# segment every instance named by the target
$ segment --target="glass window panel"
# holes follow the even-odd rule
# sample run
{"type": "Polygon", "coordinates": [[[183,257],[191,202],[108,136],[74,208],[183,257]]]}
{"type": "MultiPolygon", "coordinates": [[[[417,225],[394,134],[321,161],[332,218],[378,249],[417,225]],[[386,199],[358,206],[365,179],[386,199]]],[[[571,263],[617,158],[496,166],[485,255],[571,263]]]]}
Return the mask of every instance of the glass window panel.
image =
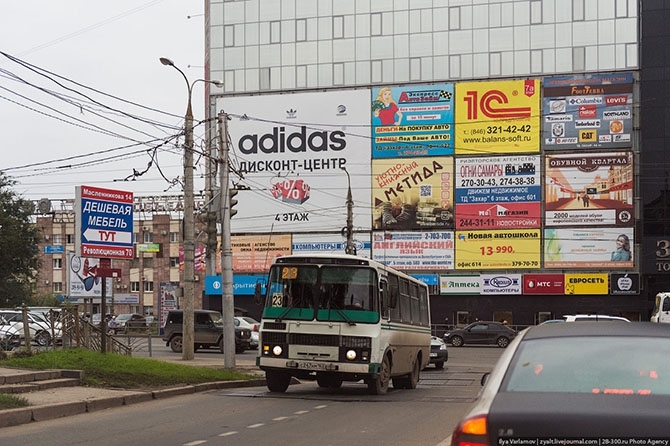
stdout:
{"type": "Polygon", "coordinates": [[[638,27],[636,18],[629,18],[625,19],[616,19],[615,29],[616,29],[615,35],[618,43],[630,43],[637,42],[638,27]]]}
{"type": "Polygon", "coordinates": [[[370,34],[373,36],[380,36],[382,33],[382,28],[381,13],[374,13],[370,15],[370,34]]]}
{"type": "Polygon", "coordinates": [[[311,19],[307,19],[307,40],[310,41],[317,40],[318,38],[318,21],[315,17],[311,19]]]}
{"type": "Polygon", "coordinates": [[[616,0],[598,0],[598,14],[595,20],[601,21],[601,20],[614,18],[616,14],[616,0]]]}
{"type": "Polygon", "coordinates": [[[556,51],[553,49],[544,49],[543,52],[543,73],[552,73],[556,72],[556,64],[555,57],[556,51]]]}
{"type": "Polygon", "coordinates": [[[459,30],[461,26],[460,7],[452,7],[450,8],[449,9],[449,29],[452,30],[459,30]]]}
{"type": "Polygon", "coordinates": [[[607,44],[612,44],[616,41],[615,28],[614,20],[604,20],[598,22],[598,42],[600,45],[607,44]]]}
{"type": "Polygon", "coordinates": [[[332,18],[333,34],[333,39],[342,39],[344,36],[344,17],[342,16],[336,16],[332,18]]]}
{"type": "Polygon", "coordinates": [[[572,9],[572,5],[568,2],[564,1],[561,3],[556,5],[555,11],[556,17],[556,23],[568,22],[572,22],[573,18],[572,9]]]}
{"type": "Polygon", "coordinates": [[[225,90],[228,92],[235,91],[235,74],[234,70],[228,70],[224,71],[223,79],[225,90]]]}
{"type": "Polygon", "coordinates": [[[332,42],[332,60],[335,62],[342,62],[351,61],[355,60],[355,39],[345,39],[332,42]]]}
{"type": "MultiPolygon", "coordinates": [[[[584,5],[584,20],[590,21],[591,20],[596,20],[599,18],[598,11],[598,2],[593,0],[586,1],[582,0],[584,5]]],[[[610,0],[607,10],[611,11],[613,9],[613,5],[610,0]]]]}
{"type": "Polygon", "coordinates": [[[270,23],[266,22],[266,23],[259,24],[259,29],[258,27],[259,32],[258,39],[259,44],[269,44],[270,42],[270,31],[271,27],[270,23]]]}
{"type": "Polygon", "coordinates": [[[556,38],[556,43],[555,47],[557,48],[572,47],[572,23],[562,23],[556,25],[556,30],[555,34],[556,38]]]}
{"type": "Polygon", "coordinates": [[[527,25],[530,24],[530,8],[528,2],[517,2],[513,4],[514,16],[514,25],[517,26],[527,25]]]}
{"type": "Polygon", "coordinates": [[[356,36],[355,17],[351,15],[344,17],[344,37],[347,38],[355,38],[356,36]]]}
{"type": "Polygon", "coordinates": [[[421,32],[422,30],[421,17],[422,11],[418,10],[413,10],[409,12],[409,32],[412,34],[416,34],[421,32]]]}
{"type": "MultiPolygon", "coordinates": [[[[241,68],[258,68],[260,64],[259,61],[259,46],[246,46],[244,49],[244,63],[245,63],[244,67],[238,67],[241,68]]],[[[232,68],[232,65],[228,66],[232,68]]]]}
{"type": "Polygon", "coordinates": [[[514,8],[512,4],[501,4],[501,27],[509,27],[514,26],[514,8]]]}
{"type": "Polygon", "coordinates": [[[553,0],[538,0],[543,5],[542,10],[542,23],[554,23],[556,18],[555,11],[556,7],[553,0]]]}
{"type": "Polygon", "coordinates": [[[356,73],[355,72],[356,80],[355,78],[356,83],[360,85],[363,84],[367,84],[371,83],[371,65],[369,61],[360,61],[355,63],[355,67],[356,73]]]}
{"type": "Polygon", "coordinates": [[[393,12],[383,12],[381,21],[382,23],[382,35],[389,36],[394,34],[393,21],[393,12]]]}
{"type": "Polygon", "coordinates": [[[433,14],[433,31],[447,31],[449,28],[449,8],[435,8],[432,10],[433,14]]]}
{"type": "Polygon", "coordinates": [[[318,64],[319,74],[319,87],[329,87],[333,85],[333,77],[332,79],[333,71],[332,64],[330,63],[318,64]]]}
{"type": "Polygon", "coordinates": [[[431,9],[421,9],[421,32],[429,32],[433,31],[433,17],[431,9]]]}
{"type": "Polygon", "coordinates": [[[598,41],[598,37],[597,32],[598,27],[595,23],[591,22],[577,22],[573,24],[573,39],[572,46],[578,46],[597,45],[598,41]]]}
{"type": "Polygon", "coordinates": [[[393,63],[394,67],[394,73],[393,82],[404,82],[409,81],[409,58],[396,58],[393,63]]]}
{"type": "Polygon", "coordinates": [[[515,75],[522,75],[530,72],[530,51],[514,51],[514,59],[515,75]]]}
{"type": "Polygon", "coordinates": [[[393,13],[394,27],[394,34],[398,35],[399,34],[407,34],[409,31],[409,16],[408,11],[396,11],[393,13]]]}
{"type": "Polygon", "coordinates": [[[383,82],[388,83],[392,83],[394,80],[394,71],[393,60],[382,60],[382,78],[383,82]]]}
{"type": "Polygon", "coordinates": [[[480,53],[473,55],[473,73],[474,77],[483,78],[488,77],[490,73],[489,70],[489,55],[486,51],[486,53],[480,53]]]}
{"type": "Polygon", "coordinates": [[[489,7],[489,27],[493,28],[501,26],[502,19],[501,4],[490,4],[489,7]]]}
{"type": "Polygon", "coordinates": [[[490,74],[493,76],[500,76],[502,68],[501,65],[501,53],[497,52],[489,53],[489,58],[490,74]]]}
{"type": "Polygon", "coordinates": [[[573,21],[582,21],[585,19],[584,0],[573,0],[573,21]]]}
{"type": "Polygon", "coordinates": [[[356,67],[355,62],[346,62],[348,63],[344,63],[344,81],[346,85],[350,85],[355,84],[356,78],[356,67]]]}
{"type": "Polygon", "coordinates": [[[295,50],[296,44],[292,43],[287,43],[285,44],[281,44],[281,66],[296,66],[295,54],[295,50]]]}
{"type": "Polygon", "coordinates": [[[338,0],[333,2],[333,14],[343,14],[341,15],[349,14],[353,14],[355,11],[354,0],[338,0]]]}
{"type": "Polygon", "coordinates": [[[333,66],[333,85],[344,85],[344,64],[342,63],[334,63],[333,66]]]}
{"type": "Polygon", "coordinates": [[[465,30],[463,31],[454,31],[450,33],[449,47],[452,54],[462,54],[466,53],[468,54],[472,53],[472,47],[473,43],[472,38],[472,30],[465,30]]]}
{"type": "Polygon", "coordinates": [[[269,90],[270,88],[270,69],[268,68],[261,68],[259,71],[259,86],[260,90],[269,90]]]}
{"type": "Polygon", "coordinates": [[[421,58],[415,57],[411,58],[410,59],[410,80],[414,81],[418,81],[422,79],[421,74],[421,58]]]}
{"type": "Polygon", "coordinates": [[[543,50],[532,50],[531,53],[531,73],[536,74],[542,73],[543,50]]]}
{"type": "Polygon", "coordinates": [[[409,44],[409,49],[407,54],[417,57],[425,56],[426,57],[433,57],[432,46],[432,38],[431,34],[427,33],[420,34],[413,35],[407,39],[409,44]]]}
{"type": "Polygon", "coordinates": [[[318,39],[321,40],[330,40],[334,37],[332,33],[333,31],[332,17],[319,17],[317,21],[318,31],[317,29],[318,39]]]}
{"type": "Polygon", "coordinates": [[[371,54],[373,58],[380,59],[391,59],[393,56],[393,39],[389,37],[371,37],[371,54]]]}
{"type": "Polygon", "coordinates": [[[296,41],[305,41],[307,37],[307,30],[306,32],[307,23],[306,19],[298,19],[300,20],[296,20],[296,41]]]}
{"type": "Polygon", "coordinates": [[[546,25],[535,25],[530,27],[530,35],[531,49],[552,48],[555,46],[554,31],[554,24],[548,24],[546,25]]]}
{"type": "Polygon", "coordinates": [[[235,34],[234,39],[234,44],[237,46],[242,46],[246,45],[245,38],[244,40],[245,34],[245,29],[244,25],[238,25],[240,24],[236,25],[235,24],[234,31],[235,34]]]}
{"type": "Polygon", "coordinates": [[[403,35],[398,35],[394,36],[393,41],[393,54],[394,58],[401,58],[409,54],[409,37],[408,33],[403,35]]]}
{"type": "Polygon", "coordinates": [[[433,43],[432,48],[433,48],[432,52],[434,57],[441,55],[449,55],[449,32],[437,32],[433,34],[433,43]]]}
{"type": "Polygon", "coordinates": [[[490,50],[496,52],[508,50],[513,50],[513,33],[512,28],[497,28],[490,31],[490,50]]]}
{"type": "Polygon", "coordinates": [[[382,82],[382,61],[380,60],[372,60],[371,63],[371,77],[372,83],[378,83],[382,82]]]}
{"type": "Polygon", "coordinates": [[[370,61],[370,38],[356,38],[355,41],[355,56],[356,60],[365,61],[370,61]]]}
{"type": "Polygon", "coordinates": [[[296,80],[295,75],[296,73],[295,68],[292,64],[291,66],[286,66],[282,67],[281,72],[281,77],[282,89],[294,89],[296,86],[296,80]]]}
{"type": "Polygon", "coordinates": [[[489,24],[489,5],[478,5],[472,8],[472,29],[488,28],[489,24]]]}
{"type": "Polygon", "coordinates": [[[310,42],[304,42],[296,44],[296,63],[299,65],[305,65],[314,64],[318,62],[317,55],[318,57],[318,46],[317,42],[314,41],[310,42]]]}
{"type": "Polygon", "coordinates": [[[227,47],[231,47],[235,45],[235,38],[234,25],[228,25],[224,26],[224,46],[227,47]]]}
{"type": "Polygon", "coordinates": [[[281,23],[281,32],[280,41],[284,43],[292,42],[296,41],[296,28],[294,20],[283,20],[281,23]]]}
{"type": "Polygon", "coordinates": [[[627,44],[626,47],[626,68],[636,68],[639,66],[638,59],[638,48],[637,44],[627,44]]]}
{"type": "MultiPolygon", "coordinates": [[[[260,40],[259,30],[261,29],[258,23],[251,23],[244,25],[245,39],[245,45],[255,45],[259,44],[260,40]]],[[[261,27],[264,29],[269,29],[266,27],[261,27]]]]}
{"type": "Polygon", "coordinates": [[[516,26],[512,29],[514,29],[514,48],[517,50],[526,50],[530,48],[530,26],[516,26]]]}
{"type": "Polygon", "coordinates": [[[307,68],[305,65],[301,65],[296,67],[296,84],[297,88],[306,88],[307,86],[307,68]]]}
{"type": "Polygon", "coordinates": [[[598,48],[598,70],[611,70],[617,68],[615,63],[617,58],[615,53],[616,49],[615,45],[599,45],[598,48]]]}
{"type": "Polygon", "coordinates": [[[318,2],[313,0],[296,0],[295,4],[296,16],[301,18],[306,17],[316,17],[318,14],[317,10],[318,2]]]}
{"type": "Polygon", "coordinates": [[[280,21],[274,21],[270,22],[270,42],[273,43],[279,43],[281,40],[281,25],[280,21]]]}
{"type": "Polygon", "coordinates": [[[356,29],[355,31],[356,37],[365,37],[371,35],[371,27],[372,21],[371,17],[367,15],[360,14],[355,16],[355,23],[356,29]]]}
{"type": "Polygon", "coordinates": [[[459,78],[461,77],[460,72],[461,72],[460,65],[460,56],[456,55],[452,55],[454,56],[449,56],[449,65],[450,77],[455,78],[459,78]]]}
{"type": "Polygon", "coordinates": [[[281,68],[279,67],[271,67],[270,70],[270,88],[274,90],[278,90],[281,89],[281,68]]]}
{"type": "Polygon", "coordinates": [[[210,36],[209,34],[210,42],[210,49],[219,48],[223,47],[224,43],[224,31],[223,33],[224,27],[222,26],[211,26],[210,29],[210,36]]]}
{"type": "Polygon", "coordinates": [[[318,86],[318,69],[317,65],[310,65],[312,66],[308,66],[308,88],[314,88],[318,86]]]}
{"type": "Polygon", "coordinates": [[[585,54],[584,71],[597,71],[599,66],[599,61],[598,56],[599,54],[597,46],[589,46],[584,48],[585,54]]]}
{"type": "Polygon", "coordinates": [[[461,74],[460,72],[461,77],[469,79],[474,77],[473,68],[473,58],[472,54],[462,54],[460,64],[461,74]]]}
{"type": "Polygon", "coordinates": [[[538,24],[542,23],[542,0],[532,0],[530,4],[530,20],[532,24],[538,24]]]}
{"type": "Polygon", "coordinates": [[[333,40],[328,40],[326,41],[320,41],[317,43],[318,49],[318,63],[327,63],[332,62],[333,54],[333,40]]]}
{"type": "Polygon", "coordinates": [[[573,70],[577,72],[584,71],[585,67],[585,47],[573,47],[572,50],[572,66],[573,70]]]}

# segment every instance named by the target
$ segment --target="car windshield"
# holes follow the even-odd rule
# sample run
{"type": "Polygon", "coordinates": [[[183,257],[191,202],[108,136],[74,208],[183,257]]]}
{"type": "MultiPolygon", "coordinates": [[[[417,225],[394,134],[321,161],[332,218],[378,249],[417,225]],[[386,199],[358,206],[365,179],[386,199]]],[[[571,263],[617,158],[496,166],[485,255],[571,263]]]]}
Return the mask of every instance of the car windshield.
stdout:
{"type": "Polygon", "coordinates": [[[657,394],[670,395],[670,345],[666,339],[633,337],[629,338],[614,336],[578,337],[539,339],[525,341],[521,343],[511,362],[500,390],[505,392],[599,393],[603,394],[644,395],[657,394]]]}

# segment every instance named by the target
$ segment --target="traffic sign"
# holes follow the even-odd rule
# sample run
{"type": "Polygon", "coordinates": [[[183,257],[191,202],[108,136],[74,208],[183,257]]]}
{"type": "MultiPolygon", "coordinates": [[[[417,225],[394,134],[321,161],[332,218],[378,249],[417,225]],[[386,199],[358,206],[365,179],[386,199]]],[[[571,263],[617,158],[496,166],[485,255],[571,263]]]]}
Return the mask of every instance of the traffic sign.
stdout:
{"type": "Polygon", "coordinates": [[[134,200],[133,193],[129,192],[85,186],[78,186],[76,190],[75,215],[76,221],[76,252],[86,257],[130,259],[134,257],[133,240],[133,222],[134,200]]]}

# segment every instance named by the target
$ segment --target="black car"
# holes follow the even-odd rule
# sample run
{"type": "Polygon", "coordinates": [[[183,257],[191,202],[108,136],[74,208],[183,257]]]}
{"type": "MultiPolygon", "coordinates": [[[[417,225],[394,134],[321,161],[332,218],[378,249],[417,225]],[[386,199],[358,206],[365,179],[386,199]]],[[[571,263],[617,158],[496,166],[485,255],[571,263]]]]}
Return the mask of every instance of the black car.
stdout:
{"type": "MultiPolygon", "coordinates": [[[[194,310],[194,350],[196,351],[201,348],[217,347],[222,353],[224,352],[223,325],[222,315],[218,311],[208,310],[194,310]]],[[[170,346],[172,350],[177,353],[182,353],[183,337],[183,310],[170,310],[167,315],[162,339],[166,342],[166,346],[170,346]]],[[[235,329],[235,348],[237,353],[242,353],[250,348],[251,330],[238,326],[235,329]]]]}
{"type": "Polygon", "coordinates": [[[582,322],[578,323],[555,323],[540,325],[522,331],[503,354],[490,374],[483,377],[485,385],[476,401],[451,435],[451,446],[478,445],[485,446],[533,444],[605,444],[649,444],[646,439],[667,439],[670,431],[667,424],[670,404],[670,324],[603,322],[582,322]]]}
{"type": "Polygon", "coordinates": [[[443,338],[446,343],[458,347],[468,344],[491,345],[496,345],[504,349],[516,335],[516,332],[503,323],[490,321],[478,321],[468,325],[464,328],[451,330],[445,333],[443,338]]]}

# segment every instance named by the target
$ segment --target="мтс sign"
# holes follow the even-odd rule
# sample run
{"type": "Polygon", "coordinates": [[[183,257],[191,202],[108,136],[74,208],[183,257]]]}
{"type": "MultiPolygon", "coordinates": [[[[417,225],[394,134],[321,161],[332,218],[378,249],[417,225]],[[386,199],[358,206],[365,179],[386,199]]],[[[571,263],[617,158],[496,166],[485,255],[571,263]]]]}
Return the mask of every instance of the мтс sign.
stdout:
{"type": "Polygon", "coordinates": [[[134,199],[132,192],[121,191],[85,186],[78,186],[76,190],[75,212],[76,216],[76,230],[75,251],[80,255],[86,257],[132,259],[134,255],[133,242],[133,221],[134,199]]]}

